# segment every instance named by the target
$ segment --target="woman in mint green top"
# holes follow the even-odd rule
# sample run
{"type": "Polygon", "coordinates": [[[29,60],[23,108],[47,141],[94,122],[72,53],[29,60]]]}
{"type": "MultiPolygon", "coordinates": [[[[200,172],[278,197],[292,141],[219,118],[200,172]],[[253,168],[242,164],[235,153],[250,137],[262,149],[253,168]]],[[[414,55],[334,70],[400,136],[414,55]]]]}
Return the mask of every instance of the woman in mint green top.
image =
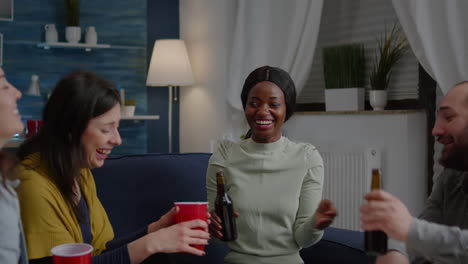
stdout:
{"type": "MultiPolygon", "coordinates": [[[[307,143],[296,143],[282,136],[281,129],[284,122],[290,118],[294,111],[296,96],[295,86],[288,73],[279,68],[264,66],[253,71],[246,79],[241,96],[246,118],[250,127],[247,138],[238,143],[223,141],[210,159],[207,174],[207,193],[211,212],[213,210],[216,193],[216,172],[222,170],[235,208],[239,215],[237,219],[238,239],[227,243],[231,249],[224,261],[231,264],[259,263],[298,264],[302,263],[299,253],[300,248],[311,246],[320,240],[323,234],[323,229],[331,224],[337,211],[330,201],[321,201],[323,182],[323,161],[315,147],[307,143]]],[[[222,237],[219,217],[213,211],[209,232],[215,237],[222,237]]]]}

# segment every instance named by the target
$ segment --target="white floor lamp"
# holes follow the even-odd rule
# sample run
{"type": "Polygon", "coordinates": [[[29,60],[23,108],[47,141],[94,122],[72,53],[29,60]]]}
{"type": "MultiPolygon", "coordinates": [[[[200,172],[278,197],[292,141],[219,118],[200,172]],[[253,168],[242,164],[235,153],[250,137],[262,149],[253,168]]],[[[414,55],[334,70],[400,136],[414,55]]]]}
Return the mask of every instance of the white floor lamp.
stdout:
{"type": "Polygon", "coordinates": [[[184,86],[193,84],[194,80],[191,66],[184,41],[177,39],[162,39],[155,42],[151,58],[146,85],[149,86],[168,86],[169,90],[168,123],[168,152],[172,152],[172,102],[178,100],[177,96],[173,97],[173,87],[178,86],[184,86]]]}

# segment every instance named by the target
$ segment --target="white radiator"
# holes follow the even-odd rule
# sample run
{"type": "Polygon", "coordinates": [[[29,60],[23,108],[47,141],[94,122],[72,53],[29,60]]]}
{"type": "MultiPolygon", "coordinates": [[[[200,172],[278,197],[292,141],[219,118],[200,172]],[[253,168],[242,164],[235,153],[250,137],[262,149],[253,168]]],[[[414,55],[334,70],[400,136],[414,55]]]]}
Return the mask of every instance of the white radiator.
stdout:
{"type": "Polygon", "coordinates": [[[323,198],[331,200],[338,210],[338,214],[333,224],[334,227],[356,230],[360,230],[360,216],[359,209],[363,202],[363,197],[365,193],[369,192],[370,188],[370,179],[372,168],[381,169],[381,158],[380,151],[374,148],[370,148],[360,151],[338,151],[334,150],[326,151],[320,151],[324,162],[325,173],[323,194],[323,198]]]}

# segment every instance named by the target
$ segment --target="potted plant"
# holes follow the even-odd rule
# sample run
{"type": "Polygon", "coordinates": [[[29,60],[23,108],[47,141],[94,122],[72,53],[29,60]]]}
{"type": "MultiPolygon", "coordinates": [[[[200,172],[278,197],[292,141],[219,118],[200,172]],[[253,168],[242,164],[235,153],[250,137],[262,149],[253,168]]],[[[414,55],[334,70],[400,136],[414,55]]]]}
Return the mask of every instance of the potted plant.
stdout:
{"type": "Polygon", "coordinates": [[[369,92],[369,101],[374,110],[383,110],[387,102],[387,89],[390,81],[392,68],[402,57],[405,54],[409,47],[405,37],[401,32],[401,28],[394,25],[391,31],[387,33],[387,32],[380,38],[377,41],[378,44],[375,56],[373,68],[370,74],[370,83],[371,89],[369,92]]]}
{"type": "Polygon", "coordinates": [[[360,110],[364,110],[364,81],[365,65],[364,48],[363,44],[355,43],[328,47],[323,48],[323,64],[325,84],[325,102],[327,111],[360,110]]]}
{"type": "Polygon", "coordinates": [[[134,116],[136,105],[136,101],[132,99],[127,99],[126,101],[125,99],[125,104],[122,109],[122,116],[129,117],[130,117],[134,116]]]}
{"type": "Polygon", "coordinates": [[[78,43],[81,37],[80,18],[80,1],[78,0],[65,0],[66,10],[66,25],[67,23],[66,32],[66,38],[68,42],[73,43],[78,43]]]}

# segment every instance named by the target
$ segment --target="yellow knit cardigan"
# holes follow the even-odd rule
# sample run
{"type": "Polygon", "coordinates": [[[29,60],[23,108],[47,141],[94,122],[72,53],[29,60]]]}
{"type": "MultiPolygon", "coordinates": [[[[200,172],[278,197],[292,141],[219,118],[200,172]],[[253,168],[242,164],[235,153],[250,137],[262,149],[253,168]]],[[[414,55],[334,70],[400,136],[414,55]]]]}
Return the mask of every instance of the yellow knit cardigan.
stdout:
{"type": "MultiPolygon", "coordinates": [[[[40,162],[40,153],[35,153],[30,155],[18,165],[17,171],[21,181],[21,183],[17,190],[19,197],[21,210],[21,214],[27,245],[28,254],[30,259],[36,259],[51,256],[50,249],[57,245],[67,243],[82,243],[83,239],[80,226],[71,207],[68,206],[57,186],[53,183],[49,177],[50,173],[45,164],[40,162]]],[[[81,173],[82,179],[80,186],[82,194],[85,198],[89,209],[91,231],[92,237],[92,245],[94,249],[93,255],[99,255],[105,248],[105,244],[109,241],[113,239],[114,235],[112,227],[105,211],[97,196],[94,179],[90,169],[82,169],[81,173]]]]}

